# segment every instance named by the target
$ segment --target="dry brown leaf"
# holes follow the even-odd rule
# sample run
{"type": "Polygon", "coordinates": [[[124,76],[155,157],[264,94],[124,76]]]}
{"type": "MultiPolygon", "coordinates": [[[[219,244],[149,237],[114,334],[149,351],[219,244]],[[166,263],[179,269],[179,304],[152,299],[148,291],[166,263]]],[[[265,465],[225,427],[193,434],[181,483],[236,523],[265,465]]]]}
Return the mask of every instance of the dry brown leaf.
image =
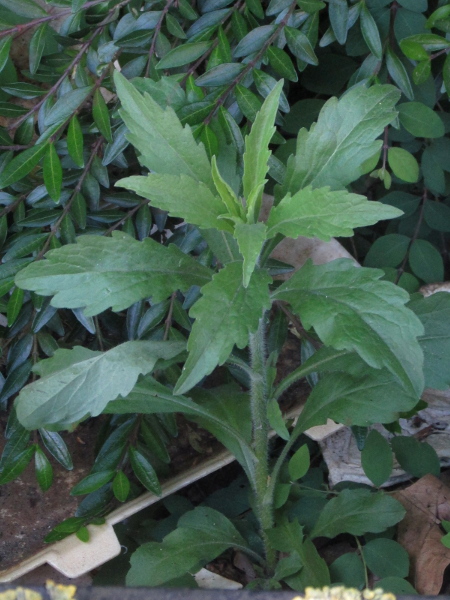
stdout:
{"type": "Polygon", "coordinates": [[[440,526],[440,521],[447,518],[450,513],[450,488],[432,475],[426,475],[409,487],[394,494],[395,498],[403,505],[407,512],[405,517],[399,525],[398,542],[406,549],[410,556],[412,564],[413,583],[419,594],[426,595],[438,595],[442,586],[444,571],[450,563],[450,549],[446,548],[441,542],[444,533],[440,526]]]}

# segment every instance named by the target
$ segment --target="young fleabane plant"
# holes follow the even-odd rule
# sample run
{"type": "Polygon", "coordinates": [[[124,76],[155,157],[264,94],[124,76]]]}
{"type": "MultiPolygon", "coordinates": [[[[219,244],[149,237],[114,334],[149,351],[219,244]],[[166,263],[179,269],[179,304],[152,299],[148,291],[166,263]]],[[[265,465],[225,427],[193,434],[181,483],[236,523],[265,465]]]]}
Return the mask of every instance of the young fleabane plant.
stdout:
{"type": "MultiPolygon", "coordinates": [[[[282,239],[303,236],[329,241],[332,236],[351,236],[354,228],[399,216],[402,211],[347,191],[346,187],[363,173],[363,164],[381,149],[380,133],[395,117],[399,90],[389,85],[353,88],[341,99],[331,98],[324,106],[315,125],[298,133],[296,153],[289,159],[283,180],[277,185],[274,204],[264,222],[259,217],[269,167],[270,147],[282,84],[275,85],[265,101],[245,142],[242,178],[237,167],[241,160],[227,145],[210,160],[202,143],[197,143],[189,126],[183,127],[172,109],[160,106],[149,94],[142,94],[118,72],[115,81],[129,138],[149,174],[124,178],[115,185],[134,191],[153,206],[198,228],[211,252],[207,266],[169,243],[166,247],[148,239],[140,243],[119,232],[110,237],[81,236],[77,243],[48,252],[45,260],[28,266],[15,277],[17,286],[52,298],[53,307],[84,308],[85,315],[95,315],[110,307],[118,312],[147,297],[156,303],[197,286],[201,293],[188,312],[193,322],[186,348],[181,341],[131,341],[103,353],[78,349],[57,351],[53,357],[36,365],[41,378],[24,388],[16,402],[17,416],[26,428],[62,428],[91,414],[136,412],[143,413],[182,412],[212,432],[234,454],[243,467],[251,484],[264,555],[259,557],[228,520],[211,509],[196,510],[184,516],[179,529],[159,544],[146,544],[134,555],[128,581],[136,585],[160,585],[187,572],[201,561],[207,562],[231,546],[238,546],[260,563],[268,577],[283,579],[296,589],[305,584],[325,584],[329,581],[326,565],[318,556],[310,537],[350,532],[359,535],[362,514],[367,514],[363,531],[379,532],[401,519],[404,509],[393,499],[364,490],[348,491],[345,512],[334,500],[326,506],[309,537],[305,537],[299,524],[275,515],[275,504],[282,464],[302,432],[329,419],[351,425],[391,422],[415,406],[423,389],[422,354],[417,338],[423,332],[420,320],[404,305],[410,298],[405,291],[382,279],[383,271],[358,267],[345,258],[318,267],[309,262],[282,284],[272,281],[270,253],[282,239]],[[277,349],[267,356],[268,311],[282,302],[323,345],[316,353],[275,387],[273,371],[277,349]],[[283,423],[277,400],[292,383],[314,372],[320,376],[294,428],[290,432],[283,423]],[[224,362],[242,368],[248,375],[249,390],[242,392],[236,384],[204,390],[201,381],[224,362]],[[268,433],[273,427],[287,443],[277,461],[269,467],[268,433]],[[163,370],[175,362],[185,362],[178,380],[171,386],[163,370]],[[281,575],[276,569],[278,551],[292,556],[290,568],[281,575]],[[234,351],[248,347],[248,363],[234,351]],[[109,385],[103,387],[95,383],[98,376],[109,378],[109,385]],[[180,557],[180,544],[188,547],[189,556],[180,557]],[[333,505],[341,517],[338,524],[333,517],[333,505]],[[159,381],[151,376],[156,368],[159,381]]],[[[291,482],[303,476],[308,467],[308,455],[301,448],[288,462],[291,482]]]]}

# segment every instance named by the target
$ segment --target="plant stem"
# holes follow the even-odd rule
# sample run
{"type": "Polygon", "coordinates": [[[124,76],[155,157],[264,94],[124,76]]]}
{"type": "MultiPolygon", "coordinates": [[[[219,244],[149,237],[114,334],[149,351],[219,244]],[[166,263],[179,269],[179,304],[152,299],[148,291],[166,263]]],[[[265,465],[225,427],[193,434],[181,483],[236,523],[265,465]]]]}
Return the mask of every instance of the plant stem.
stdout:
{"type": "Polygon", "coordinates": [[[267,416],[267,388],[266,365],[265,328],[264,318],[262,316],[257,330],[254,334],[250,334],[249,343],[252,370],[251,381],[251,408],[253,431],[253,447],[257,460],[255,467],[255,490],[256,502],[255,511],[260,526],[262,539],[264,543],[268,574],[274,571],[276,560],[275,552],[270,544],[266,531],[273,527],[273,502],[267,502],[267,491],[269,482],[268,441],[269,426],[267,416]]]}

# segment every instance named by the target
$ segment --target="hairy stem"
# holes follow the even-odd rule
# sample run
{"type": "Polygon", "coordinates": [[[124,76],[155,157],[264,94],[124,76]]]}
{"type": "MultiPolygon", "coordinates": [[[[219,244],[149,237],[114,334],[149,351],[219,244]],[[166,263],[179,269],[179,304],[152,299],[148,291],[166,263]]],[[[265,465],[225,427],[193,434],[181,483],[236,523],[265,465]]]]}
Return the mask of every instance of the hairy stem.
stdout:
{"type": "Polygon", "coordinates": [[[258,461],[255,466],[255,488],[256,504],[255,508],[260,527],[265,549],[268,573],[272,572],[275,566],[276,558],[275,553],[269,542],[266,531],[273,527],[273,502],[267,502],[267,491],[269,482],[268,441],[269,426],[267,416],[267,388],[266,365],[265,330],[264,318],[261,318],[256,332],[250,335],[250,349],[252,373],[251,380],[251,407],[253,431],[253,448],[258,461]]]}

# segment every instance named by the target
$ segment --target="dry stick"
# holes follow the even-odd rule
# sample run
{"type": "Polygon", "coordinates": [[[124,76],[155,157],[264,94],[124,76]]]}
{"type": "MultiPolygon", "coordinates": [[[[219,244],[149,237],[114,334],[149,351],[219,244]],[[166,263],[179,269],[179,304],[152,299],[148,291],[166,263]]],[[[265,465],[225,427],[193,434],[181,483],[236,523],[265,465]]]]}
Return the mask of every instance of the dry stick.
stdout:
{"type": "Polygon", "coordinates": [[[167,0],[166,4],[155,28],[149,51],[148,56],[147,64],[145,72],[145,77],[149,77],[150,68],[151,64],[151,60],[154,54],[157,38],[161,30],[164,19],[170,8],[174,4],[176,0],[167,0]]]}
{"type": "Polygon", "coordinates": [[[268,39],[252,61],[249,62],[246,66],[236,77],[227,88],[219,97],[216,101],[214,107],[204,121],[204,125],[208,125],[216,112],[224,103],[230,93],[239,83],[246,76],[248,72],[252,70],[265,53],[267,49],[278,36],[286,25],[297,4],[296,1],[291,4],[288,11],[284,17],[280,22],[272,35],[268,39]]]}
{"type": "Polygon", "coordinates": [[[419,217],[415,229],[411,238],[408,245],[406,253],[401,265],[397,270],[397,276],[394,283],[398,284],[399,280],[404,272],[409,256],[412,245],[416,240],[418,236],[421,225],[423,220],[424,210],[425,205],[428,198],[428,190],[424,186],[422,196],[419,217]]]}
{"type": "Polygon", "coordinates": [[[59,87],[72,70],[81,60],[83,56],[95,39],[103,30],[105,26],[101,26],[95,30],[92,36],[81,47],[79,51],[73,60],[63,73],[56,83],[53,85],[37,104],[32,107],[27,113],[19,118],[10,125],[8,126],[8,130],[15,129],[30,116],[37,112],[47,99],[58,90],[59,87]]]}
{"type": "Polygon", "coordinates": [[[41,260],[47,251],[52,238],[55,236],[63,219],[67,215],[76,196],[79,192],[91,166],[92,162],[104,140],[103,136],[100,136],[96,143],[94,145],[91,154],[75,187],[71,196],[65,205],[61,215],[52,226],[48,237],[43,247],[35,259],[36,261],[41,260]]]}
{"type": "Polygon", "coordinates": [[[114,231],[119,227],[125,223],[125,221],[132,217],[141,207],[147,205],[150,201],[151,200],[147,200],[147,201],[139,203],[139,204],[131,209],[118,221],[102,234],[104,236],[108,235],[114,231]]]}
{"type": "Polygon", "coordinates": [[[12,211],[24,200],[26,196],[24,195],[23,195],[18,198],[11,204],[6,207],[0,213],[0,218],[12,211]]]}
{"type": "Polygon", "coordinates": [[[13,145],[0,145],[0,150],[15,151],[23,150],[31,148],[34,144],[30,143],[32,144],[20,145],[21,144],[13,145]]]}

